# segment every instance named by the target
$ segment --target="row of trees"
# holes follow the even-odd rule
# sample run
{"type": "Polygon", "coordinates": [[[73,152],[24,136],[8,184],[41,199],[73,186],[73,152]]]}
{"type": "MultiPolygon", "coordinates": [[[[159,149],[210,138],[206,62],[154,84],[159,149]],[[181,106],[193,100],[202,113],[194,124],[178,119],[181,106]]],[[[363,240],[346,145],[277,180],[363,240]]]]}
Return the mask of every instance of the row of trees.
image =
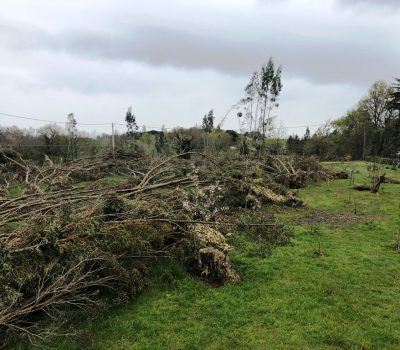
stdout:
{"type": "Polygon", "coordinates": [[[367,95],[358,102],[357,106],[340,118],[321,127],[311,136],[309,131],[301,138],[297,135],[289,137],[287,145],[289,152],[307,155],[315,155],[322,159],[334,159],[340,157],[350,156],[354,159],[362,159],[379,157],[394,158],[398,157],[400,150],[400,80],[396,79],[395,83],[390,85],[383,81],[377,81],[369,89],[367,95]]]}
{"type": "Polygon", "coordinates": [[[260,156],[264,153],[292,153],[302,155],[313,155],[323,160],[342,158],[365,159],[369,157],[383,157],[394,158],[399,156],[400,148],[400,79],[396,79],[392,86],[383,81],[378,81],[373,84],[365,97],[360,100],[357,105],[344,116],[321,127],[312,135],[308,127],[304,136],[293,135],[286,139],[274,127],[274,110],[279,107],[279,98],[282,88],[281,77],[282,71],[281,67],[276,68],[271,58],[258,71],[254,72],[244,90],[245,95],[230,111],[236,111],[239,123],[239,132],[222,129],[224,119],[215,127],[215,118],[213,109],[203,116],[201,126],[187,129],[179,128],[169,131],[139,131],[136,117],[130,106],[125,116],[126,132],[122,134],[108,135],[93,137],[78,133],[76,119],[72,113],[68,115],[65,130],[57,125],[47,125],[37,131],[14,128],[0,128],[0,146],[11,146],[26,157],[41,162],[47,154],[52,160],[68,159],[97,154],[103,150],[110,151],[112,142],[120,150],[154,155],[179,153],[194,150],[203,150],[210,155],[222,152],[234,152],[245,155],[251,154],[260,156]]]}
{"type": "MultiPolygon", "coordinates": [[[[244,115],[245,119],[241,124],[241,128],[246,130],[251,135],[261,136],[264,141],[268,131],[272,126],[273,114],[273,110],[279,106],[278,100],[282,87],[281,78],[282,70],[281,66],[276,69],[272,58],[270,58],[267,63],[262,66],[260,71],[255,71],[252,76],[248,84],[245,88],[245,97],[240,100],[239,104],[245,111],[244,115]]],[[[242,116],[240,111],[238,117],[242,116]]]]}
{"type": "MultiPolygon", "coordinates": [[[[112,146],[112,135],[108,134],[99,135],[95,137],[74,132],[72,139],[68,133],[67,129],[51,123],[37,130],[31,129],[21,129],[14,127],[0,128],[0,148],[11,148],[17,151],[26,159],[30,159],[41,164],[47,156],[54,162],[59,162],[82,157],[93,156],[102,152],[111,152],[112,146]]],[[[209,154],[215,154],[221,152],[226,152],[239,148],[239,140],[243,137],[233,130],[221,130],[213,128],[206,131],[199,127],[188,128],[190,129],[178,128],[171,130],[158,131],[154,130],[144,131],[136,131],[132,134],[124,133],[114,135],[115,149],[120,151],[151,155],[180,153],[192,150],[202,150],[209,154]]]]}
{"type": "Polygon", "coordinates": [[[245,96],[235,106],[235,110],[241,110],[236,114],[239,118],[240,132],[232,130],[222,131],[222,123],[214,128],[215,117],[212,109],[203,117],[201,126],[187,129],[179,128],[169,131],[164,130],[147,132],[143,130],[139,132],[136,115],[132,112],[132,107],[129,107],[125,116],[126,128],[126,133],[109,135],[105,134],[95,137],[91,137],[78,132],[76,118],[72,113],[68,115],[64,129],[55,124],[45,126],[37,130],[22,130],[15,127],[9,128],[0,128],[0,147],[11,147],[19,152],[26,158],[39,162],[48,156],[54,161],[74,159],[83,156],[91,156],[105,149],[109,151],[114,144],[117,149],[139,153],[161,154],[178,153],[200,148],[209,154],[223,151],[236,150],[243,154],[247,154],[251,152],[259,152],[267,147],[267,137],[272,126],[273,116],[273,110],[278,107],[278,99],[282,88],[281,79],[281,67],[276,68],[271,58],[261,67],[260,71],[254,72],[249,83],[245,88],[245,96]]]}
{"type": "Polygon", "coordinates": [[[11,148],[22,154],[24,158],[33,160],[39,163],[43,161],[46,155],[50,157],[53,161],[70,160],[85,155],[91,156],[95,154],[99,148],[109,147],[110,139],[109,135],[102,135],[95,139],[89,135],[84,133],[78,133],[75,126],[72,134],[68,134],[68,128],[63,128],[56,124],[49,124],[37,129],[22,129],[15,127],[0,127],[0,148],[11,148]]]}

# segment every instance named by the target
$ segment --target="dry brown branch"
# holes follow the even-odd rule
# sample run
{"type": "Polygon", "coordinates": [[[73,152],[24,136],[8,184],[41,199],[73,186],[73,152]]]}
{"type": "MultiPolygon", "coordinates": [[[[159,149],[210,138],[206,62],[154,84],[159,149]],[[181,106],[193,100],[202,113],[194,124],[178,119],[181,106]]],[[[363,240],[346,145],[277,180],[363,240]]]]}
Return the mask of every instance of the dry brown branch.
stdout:
{"type": "Polygon", "coordinates": [[[396,178],[386,177],[385,178],[384,182],[386,183],[393,184],[400,184],[400,179],[396,178]]]}
{"type": "Polygon", "coordinates": [[[31,316],[37,313],[42,312],[50,316],[58,312],[67,306],[83,309],[95,304],[94,296],[99,288],[112,288],[116,281],[114,276],[110,275],[101,276],[101,272],[105,269],[100,265],[105,262],[103,258],[95,257],[81,258],[81,260],[60,272],[55,278],[51,272],[52,265],[47,269],[39,282],[34,295],[20,303],[16,301],[3,310],[0,310],[0,328],[4,329],[8,332],[12,332],[25,333],[28,338],[33,342],[36,337],[43,341],[43,330],[25,326],[31,316]]]}
{"type": "Polygon", "coordinates": [[[353,189],[360,191],[370,191],[373,193],[377,193],[379,190],[381,184],[385,182],[385,174],[376,179],[373,184],[374,185],[357,185],[353,186],[353,189]]]}

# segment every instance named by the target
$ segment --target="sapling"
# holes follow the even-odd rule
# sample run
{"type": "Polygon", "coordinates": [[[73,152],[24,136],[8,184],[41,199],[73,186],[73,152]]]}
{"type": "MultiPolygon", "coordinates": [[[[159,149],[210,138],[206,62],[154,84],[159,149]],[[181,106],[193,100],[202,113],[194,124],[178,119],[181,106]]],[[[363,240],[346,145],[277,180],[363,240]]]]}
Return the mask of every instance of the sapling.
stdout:
{"type": "Polygon", "coordinates": [[[311,234],[312,234],[318,237],[318,243],[317,247],[314,251],[313,255],[315,256],[313,257],[319,258],[323,256],[323,254],[321,248],[321,231],[319,227],[312,225],[310,227],[311,234]]]}
{"type": "Polygon", "coordinates": [[[354,170],[353,168],[350,174],[349,183],[349,194],[348,201],[349,205],[351,203],[352,187],[352,186],[354,182],[353,180],[354,176],[354,170]]]}
{"type": "Polygon", "coordinates": [[[398,252],[400,252],[400,229],[398,229],[397,232],[397,238],[395,244],[395,250],[398,252]]]}

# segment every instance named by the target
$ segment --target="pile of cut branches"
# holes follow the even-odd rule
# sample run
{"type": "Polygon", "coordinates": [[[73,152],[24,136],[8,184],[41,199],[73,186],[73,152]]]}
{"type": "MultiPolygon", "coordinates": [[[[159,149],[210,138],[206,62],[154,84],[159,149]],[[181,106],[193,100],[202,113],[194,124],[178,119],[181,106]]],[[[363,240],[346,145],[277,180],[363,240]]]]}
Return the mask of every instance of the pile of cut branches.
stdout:
{"type": "MultiPolygon", "coordinates": [[[[11,341],[17,337],[26,339],[31,343],[44,341],[46,337],[58,332],[61,326],[65,331],[70,309],[90,310],[101,302],[100,296],[106,291],[114,293],[120,301],[141,291],[145,285],[146,272],[155,261],[167,258],[178,258],[188,264],[191,271],[213,283],[235,283],[239,279],[227,256],[229,249],[221,232],[233,230],[236,224],[231,211],[240,207],[254,208],[264,202],[291,205],[302,204],[284,186],[273,181],[284,172],[293,175],[302,171],[297,163],[274,159],[263,165],[256,160],[244,164],[238,161],[225,164],[200,153],[190,152],[158,160],[147,158],[108,155],[56,165],[48,162],[40,166],[25,161],[15,152],[2,150],[0,154],[0,172],[3,179],[0,183],[4,192],[0,194],[0,337],[11,341]],[[123,180],[114,185],[100,179],[111,175],[119,177],[123,180]],[[18,195],[11,195],[9,189],[15,185],[26,189],[18,195]]],[[[258,227],[276,225],[266,222],[254,224],[258,227]]]]}
{"type": "Polygon", "coordinates": [[[315,182],[320,180],[325,181],[329,181],[335,179],[344,179],[348,178],[348,174],[345,172],[337,172],[326,169],[314,158],[310,158],[287,156],[269,156],[263,166],[272,173],[274,177],[274,181],[278,183],[294,189],[304,187],[311,181],[315,182]]]}

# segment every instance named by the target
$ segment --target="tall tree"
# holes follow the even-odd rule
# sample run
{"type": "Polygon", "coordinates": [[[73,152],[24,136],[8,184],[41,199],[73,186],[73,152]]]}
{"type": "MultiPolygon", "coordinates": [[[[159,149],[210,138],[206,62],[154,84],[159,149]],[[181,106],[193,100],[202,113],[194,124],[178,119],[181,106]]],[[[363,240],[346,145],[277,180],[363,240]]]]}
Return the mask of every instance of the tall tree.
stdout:
{"type": "Polygon", "coordinates": [[[310,140],[311,134],[309,127],[307,126],[304,137],[303,136],[303,140],[308,140],[309,138],[310,140]]]}
{"type": "Polygon", "coordinates": [[[245,88],[246,97],[241,100],[242,105],[243,103],[246,112],[245,115],[248,126],[248,132],[251,134],[254,128],[256,127],[259,107],[259,99],[260,83],[260,79],[259,72],[255,71],[252,76],[248,84],[245,88]]]}
{"type": "Polygon", "coordinates": [[[138,129],[138,126],[136,122],[136,117],[134,113],[132,113],[132,107],[130,106],[126,114],[125,118],[127,129],[127,135],[133,137],[138,129]]]}
{"type": "Polygon", "coordinates": [[[338,145],[338,149],[342,156],[347,155],[351,155],[353,159],[365,159],[365,156],[370,153],[374,132],[374,127],[370,117],[366,111],[359,108],[357,108],[350,111],[344,116],[332,122],[332,125],[336,134],[336,138],[338,145]]]}
{"type": "Polygon", "coordinates": [[[73,159],[77,157],[78,149],[78,139],[77,122],[75,118],[73,113],[69,113],[67,117],[67,121],[66,125],[68,134],[68,146],[67,157],[71,159],[73,159]]]}
{"type": "Polygon", "coordinates": [[[393,112],[390,108],[390,98],[392,93],[392,89],[385,81],[376,81],[370,88],[366,97],[363,98],[359,103],[359,108],[367,112],[369,115],[374,126],[373,149],[373,155],[376,156],[380,154],[384,151],[382,145],[388,141],[383,137],[385,136],[383,131],[389,124],[393,116],[393,112]]]}
{"type": "Polygon", "coordinates": [[[391,116],[391,112],[389,107],[390,99],[392,93],[392,89],[386,82],[382,81],[376,81],[370,88],[366,97],[365,97],[360,101],[359,106],[362,109],[368,112],[368,113],[372,119],[372,121],[376,127],[383,127],[391,116]]]}
{"type": "Polygon", "coordinates": [[[400,117],[400,78],[397,78],[395,83],[392,86],[392,90],[391,94],[389,98],[389,106],[392,111],[397,112],[397,116],[400,117]]]}
{"type": "Polygon", "coordinates": [[[204,115],[202,123],[202,128],[204,132],[209,133],[213,130],[214,126],[214,119],[215,119],[213,110],[210,110],[208,114],[204,115]]]}
{"type": "Polygon", "coordinates": [[[397,78],[392,86],[392,91],[389,98],[389,107],[392,113],[392,118],[389,123],[385,129],[384,133],[385,137],[385,144],[386,156],[395,157],[400,158],[400,78],[397,78]]]}
{"type": "Polygon", "coordinates": [[[275,66],[272,58],[270,58],[267,63],[262,66],[261,71],[261,84],[259,94],[261,101],[262,110],[261,125],[261,129],[263,137],[265,139],[266,132],[272,121],[271,117],[271,113],[273,109],[279,106],[278,100],[282,87],[281,78],[282,68],[278,67],[275,71],[275,66]]]}
{"type": "Polygon", "coordinates": [[[245,109],[245,121],[239,123],[242,127],[246,126],[248,133],[254,137],[260,136],[264,139],[269,128],[272,128],[272,111],[279,106],[278,99],[282,88],[281,77],[282,71],[281,67],[276,68],[272,58],[270,58],[261,68],[260,72],[254,72],[251,77],[249,82],[244,89],[246,94],[244,98],[240,100],[239,104],[245,109]]]}

